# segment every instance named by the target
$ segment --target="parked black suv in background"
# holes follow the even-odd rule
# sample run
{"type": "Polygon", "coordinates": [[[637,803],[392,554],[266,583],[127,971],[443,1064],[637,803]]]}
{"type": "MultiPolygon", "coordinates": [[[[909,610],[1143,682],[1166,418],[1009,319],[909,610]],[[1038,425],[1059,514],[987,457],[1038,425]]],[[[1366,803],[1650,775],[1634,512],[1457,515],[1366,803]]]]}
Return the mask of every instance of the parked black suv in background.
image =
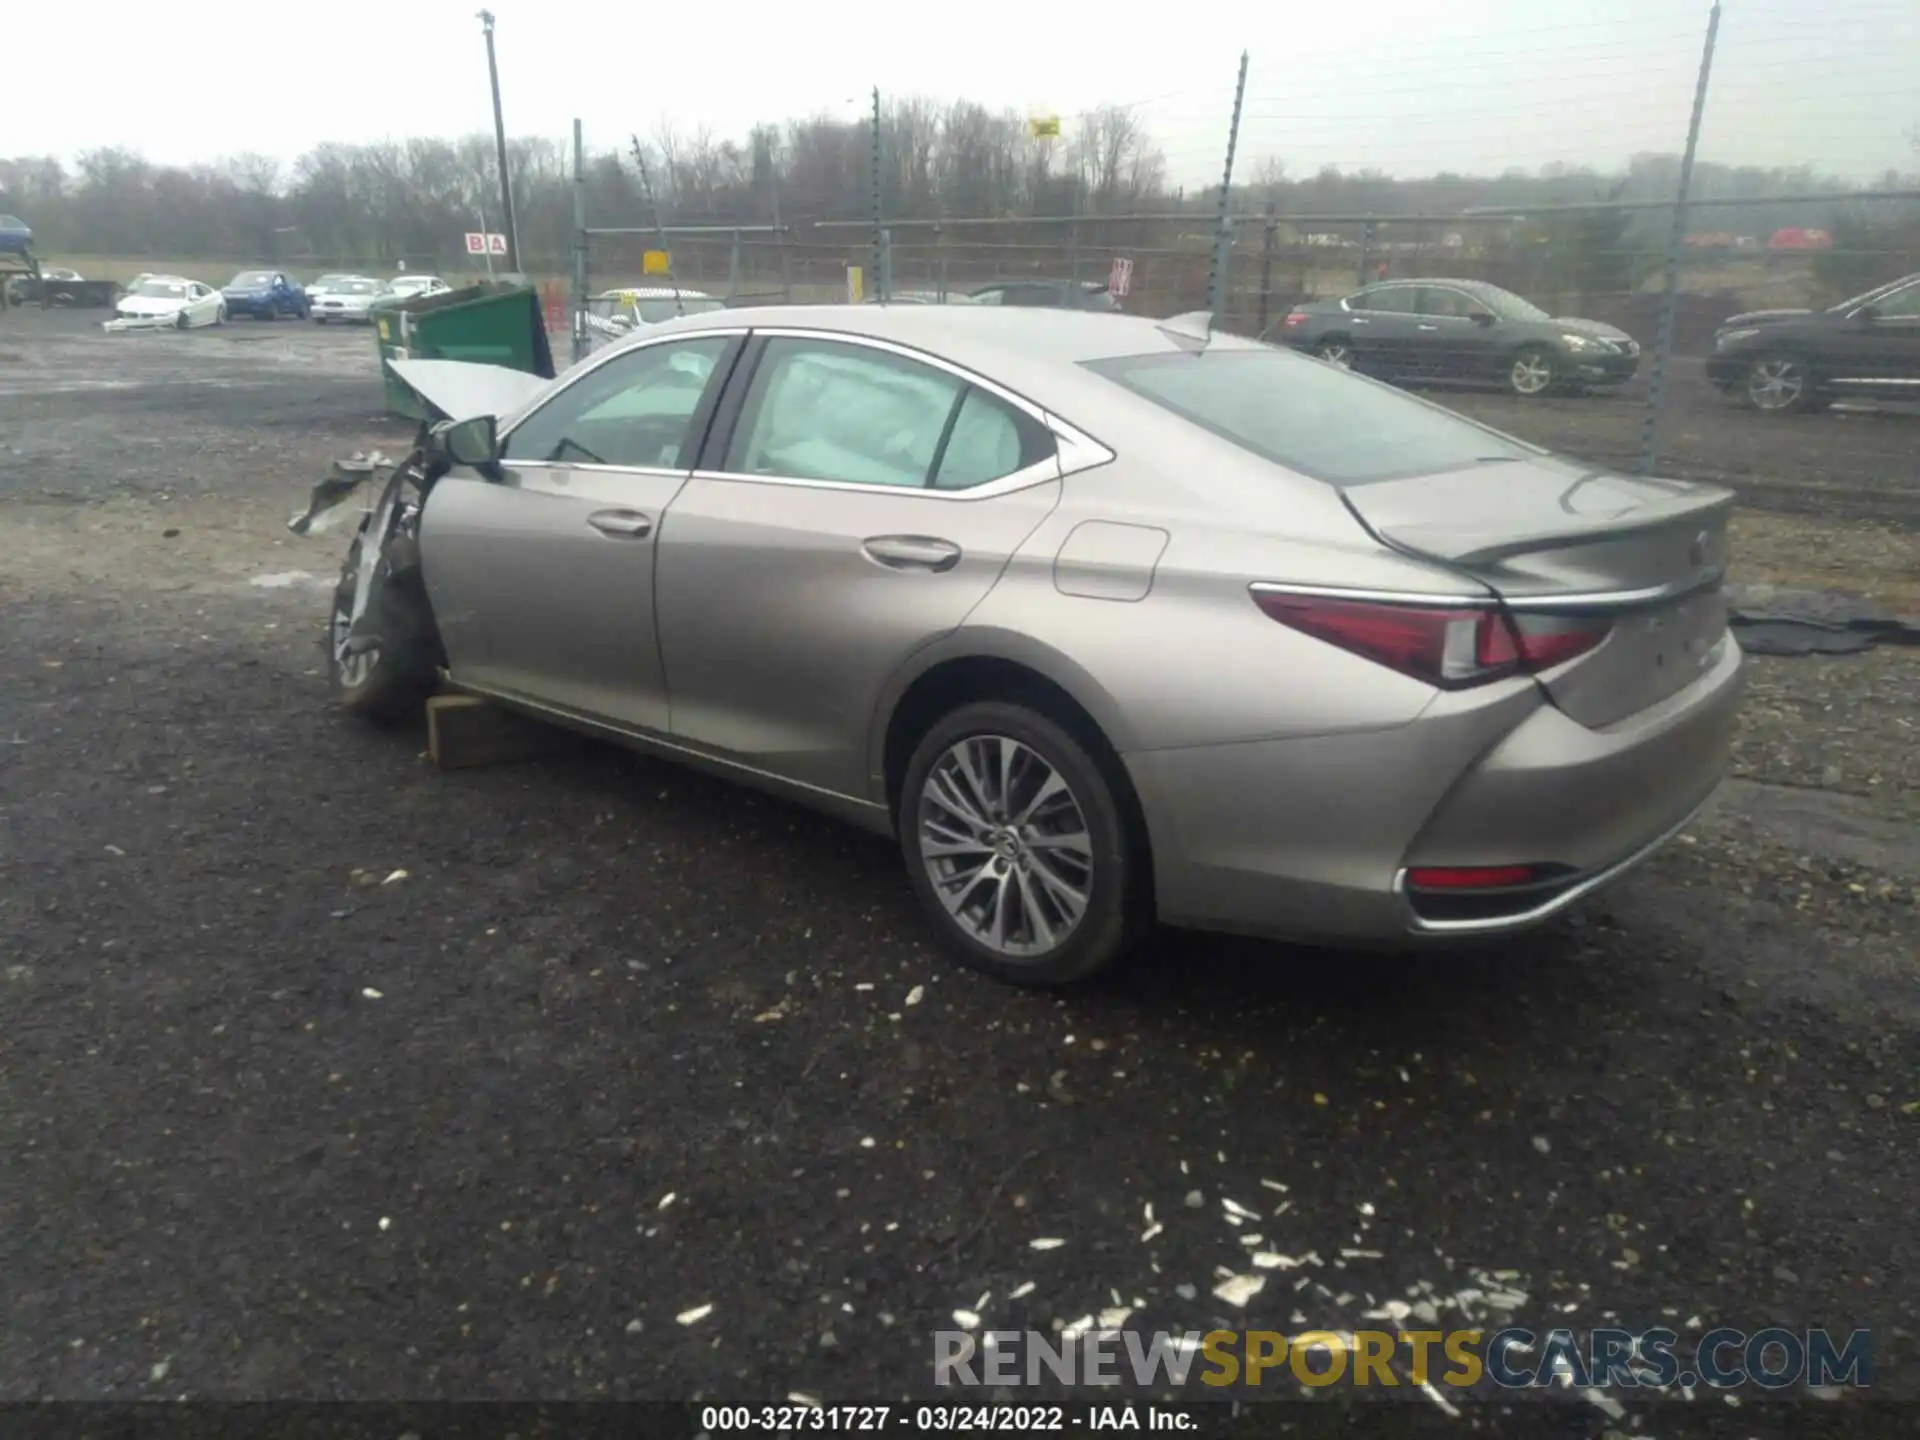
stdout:
{"type": "Polygon", "coordinates": [[[1425,278],[1377,283],[1340,299],[1313,301],[1295,307],[1263,337],[1380,378],[1445,385],[1499,384],[1520,397],[1537,397],[1558,389],[1619,386],[1634,377],[1640,362],[1640,347],[1629,335],[1605,323],[1575,318],[1557,318],[1518,296],[1485,282],[1425,278]]]}
{"type": "Polygon", "coordinates": [[[1920,400],[1920,274],[1913,274],[1822,311],[1788,310],[1757,311],[1731,317],[1720,326],[1708,365],[1708,377],[1724,393],[1766,413],[1818,411],[1841,396],[1920,400]]]}
{"type": "Polygon", "coordinates": [[[972,301],[979,304],[1113,311],[1122,309],[1104,282],[1068,281],[1030,278],[994,282],[975,289],[969,294],[972,301]]]}

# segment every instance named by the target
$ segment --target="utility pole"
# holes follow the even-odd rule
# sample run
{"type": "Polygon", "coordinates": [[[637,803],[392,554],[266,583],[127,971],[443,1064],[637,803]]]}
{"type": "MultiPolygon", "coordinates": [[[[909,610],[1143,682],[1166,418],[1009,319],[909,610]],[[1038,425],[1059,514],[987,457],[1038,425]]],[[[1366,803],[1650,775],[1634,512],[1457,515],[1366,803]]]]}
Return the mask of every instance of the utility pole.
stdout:
{"type": "Polygon", "coordinates": [[[495,17],[491,11],[484,9],[477,12],[477,17],[482,23],[486,44],[496,137],[497,157],[507,253],[507,269],[510,274],[520,274],[520,258],[516,220],[511,190],[507,141],[503,115],[494,40],[495,17]]]}

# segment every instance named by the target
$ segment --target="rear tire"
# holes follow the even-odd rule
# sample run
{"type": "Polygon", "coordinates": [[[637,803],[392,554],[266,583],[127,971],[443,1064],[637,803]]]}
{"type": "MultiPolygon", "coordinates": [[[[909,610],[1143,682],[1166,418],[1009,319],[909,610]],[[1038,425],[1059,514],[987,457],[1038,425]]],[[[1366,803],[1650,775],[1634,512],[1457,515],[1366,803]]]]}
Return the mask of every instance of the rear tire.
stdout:
{"type": "Polygon", "coordinates": [[[1323,338],[1314,345],[1311,352],[1313,356],[1339,368],[1352,369],[1353,361],[1350,339],[1343,335],[1331,335],[1323,338]]]}
{"type": "Polygon", "coordinates": [[[181,331],[187,330],[190,325],[190,321],[187,311],[183,310],[177,313],[174,328],[181,331]]]}
{"type": "Polygon", "coordinates": [[[933,724],[914,751],[901,788],[898,831],[911,885],[946,948],[965,963],[1000,980],[1029,987],[1061,986],[1089,978],[1119,962],[1139,941],[1150,917],[1141,844],[1129,826],[1119,776],[1060,724],[1025,705],[995,701],[964,704],[933,724]]]}
{"type": "Polygon", "coordinates": [[[343,655],[344,628],[351,611],[363,546],[357,538],[349,549],[335,593],[329,627],[329,665],[335,700],[344,710],[375,723],[390,724],[416,714],[437,687],[439,650],[437,634],[417,569],[376,577],[367,612],[375,619],[375,648],[352,656],[343,655]]]}

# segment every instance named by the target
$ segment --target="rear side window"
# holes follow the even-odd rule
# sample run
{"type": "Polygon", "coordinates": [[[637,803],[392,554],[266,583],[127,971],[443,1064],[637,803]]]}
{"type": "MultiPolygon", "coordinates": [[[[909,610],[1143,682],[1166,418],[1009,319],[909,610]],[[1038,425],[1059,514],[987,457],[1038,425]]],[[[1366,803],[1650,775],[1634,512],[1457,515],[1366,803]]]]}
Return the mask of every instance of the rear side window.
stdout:
{"type": "Polygon", "coordinates": [[[1262,458],[1339,487],[1538,456],[1542,451],[1379,383],[1280,349],[1225,349],[1196,353],[1163,353],[1081,362],[1089,369],[1150,402],[1262,458]]]}

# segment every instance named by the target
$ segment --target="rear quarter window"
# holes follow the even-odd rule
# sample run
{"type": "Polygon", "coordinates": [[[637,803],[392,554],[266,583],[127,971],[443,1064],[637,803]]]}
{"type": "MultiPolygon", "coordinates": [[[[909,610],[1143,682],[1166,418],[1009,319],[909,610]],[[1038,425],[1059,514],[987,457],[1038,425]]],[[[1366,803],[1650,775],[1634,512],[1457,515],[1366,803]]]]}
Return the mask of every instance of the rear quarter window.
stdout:
{"type": "Polygon", "coordinates": [[[1085,367],[1151,403],[1266,460],[1337,487],[1539,457],[1548,453],[1382,384],[1283,349],[1264,347],[1140,355],[1082,362],[1085,367]]]}

